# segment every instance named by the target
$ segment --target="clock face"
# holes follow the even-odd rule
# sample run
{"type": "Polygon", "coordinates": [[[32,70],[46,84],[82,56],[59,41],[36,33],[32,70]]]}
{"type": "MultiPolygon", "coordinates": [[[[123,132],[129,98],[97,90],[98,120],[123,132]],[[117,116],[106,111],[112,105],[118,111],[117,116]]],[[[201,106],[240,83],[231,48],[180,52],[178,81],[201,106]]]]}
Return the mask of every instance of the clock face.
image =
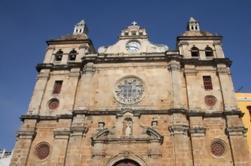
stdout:
{"type": "Polygon", "coordinates": [[[138,102],[142,99],[144,90],[143,82],[139,79],[135,77],[128,77],[123,79],[118,82],[115,88],[115,97],[120,103],[127,104],[134,104],[138,102]]]}
{"type": "Polygon", "coordinates": [[[126,49],[130,52],[136,52],[140,50],[140,46],[141,46],[139,42],[137,41],[129,41],[126,45],[126,49]]]}

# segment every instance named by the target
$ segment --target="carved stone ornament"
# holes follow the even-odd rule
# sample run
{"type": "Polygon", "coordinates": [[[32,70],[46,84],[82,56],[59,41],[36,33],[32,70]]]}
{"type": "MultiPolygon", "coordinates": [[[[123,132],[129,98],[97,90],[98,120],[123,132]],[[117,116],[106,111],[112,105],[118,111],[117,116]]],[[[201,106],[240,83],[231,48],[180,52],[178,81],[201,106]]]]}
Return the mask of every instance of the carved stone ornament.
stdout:
{"type": "Polygon", "coordinates": [[[139,78],[131,76],[132,77],[127,77],[122,79],[116,84],[115,91],[115,97],[117,101],[123,104],[133,104],[137,103],[143,98],[144,86],[142,80],[139,79],[139,78]]]}
{"type": "Polygon", "coordinates": [[[48,105],[49,109],[54,110],[58,108],[59,104],[59,100],[55,98],[54,98],[50,100],[49,99],[48,105]]]}
{"type": "Polygon", "coordinates": [[[205,95],[204,101],[205,99],[205,104],[208,106],[214,106],[216,104],[217,100],[217,98],[215,96],[211,95],[207,95],[206,97],[205,95]]]}
{"type": "Polygon", "coordinates": [[[219,139],[215,140],[211,143],[210,149],[211,147],[211,153],[215,156],[219,157],[223,155],[224,154],[226,150],[224,142],[221,140],[217,140],[219,139]]]}
{"type": "Polygon", "coordinates": [[[48,157],[50,152],[50,148],[49,144],[45,142],[42,142],[38,144],[35,149],[35,152],[37,156],[40,160],[42,160],[48,157]]]}

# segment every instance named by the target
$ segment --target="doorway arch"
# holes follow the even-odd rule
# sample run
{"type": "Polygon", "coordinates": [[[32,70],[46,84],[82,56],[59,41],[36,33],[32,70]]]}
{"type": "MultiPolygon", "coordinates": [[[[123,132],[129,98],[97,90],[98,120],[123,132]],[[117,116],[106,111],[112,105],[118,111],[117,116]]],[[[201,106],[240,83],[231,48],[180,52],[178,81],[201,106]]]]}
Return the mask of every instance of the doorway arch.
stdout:
{"type": "Polygon", "coordinates": [[[115,156],[114,156],[108,160],[108,163],[107,161],[106,166],[142,166],[148,166],[145,162],[141,157],[130,152],[127,151],[125,152],[120,153],[115,156]],[[125,164],[130,164],[132,165],[125,165],[125,164]],[[117,164],[121,164],[119,165],[117,164]]]}
{"type": "Polygon", "coordinates": [[[133,160],[128,159],[125,159],[121,160],[112,165],[113,166],[140,166],[138,163],[133,160]]]}

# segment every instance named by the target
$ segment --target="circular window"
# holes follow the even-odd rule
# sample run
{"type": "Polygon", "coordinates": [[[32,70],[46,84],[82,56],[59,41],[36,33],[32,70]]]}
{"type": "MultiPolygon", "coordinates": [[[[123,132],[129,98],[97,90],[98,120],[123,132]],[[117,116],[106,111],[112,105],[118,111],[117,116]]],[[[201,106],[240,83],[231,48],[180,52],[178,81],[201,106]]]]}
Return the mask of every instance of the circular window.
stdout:
{"type": "Polygon", "coordinates": [[[48,104],[49,109],[55,110],[54,109],[58,108],[59,104],[59,100],[55,98],[54,98],[50,100],[48,104]]]}
{"type": "Polygon", "coordinates": [[[211,95],[207,95],[206,97],[205,95],[205,101],[206,105],[210,106],[214,106],[216,104],[217,100],[215,96],[211,95]]]}
{"type": "Polygon", "coordinates": [[[44,143],[39,143],[36,148],[35,150],[36,152],[37,157],[42,160],[48,157],[50,152],[50,148],[48,144],[49,143],[42,142],[44,143]]]}
{"type": "Polygon", "coordinates": [[[127,77],[123,79],[122,79],[116,84],[115,91],[115,96],[116,100],[120,102],[120,103],[127,104],[134,104],[138,102],[142,99],[144,90],[143,82],[138,78],[134,77],[127,77]]]}
{"type": "Polygon", "coordinates": [[[220,140],[216,140],[212,142],[211,147],[211,153],[216,156],[218,157],[223,155],[225,151],[225,147],[224,143],[220,140]]]}

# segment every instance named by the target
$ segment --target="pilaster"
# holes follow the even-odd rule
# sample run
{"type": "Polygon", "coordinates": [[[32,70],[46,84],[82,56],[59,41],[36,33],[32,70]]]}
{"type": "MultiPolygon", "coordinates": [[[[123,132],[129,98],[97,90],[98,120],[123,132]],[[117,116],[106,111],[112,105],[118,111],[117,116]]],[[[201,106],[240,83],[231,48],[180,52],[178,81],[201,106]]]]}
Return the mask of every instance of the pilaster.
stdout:
{"type": "Polygon", "coordinates": [[[22,165],[26,165],[27,163],[31,147],[32,142],[36,135],[36,129],[35,129],[37,121],[36,120],[28,119],[30,120],[25,120],[21,128],[17,133],[16,139],[16,143],[11,161],[10,166],[22,165]]]}
{"type": "Polygon", "coordinates": [[[197,94],[195,89],[199,88],[198,87],[197,83],[194,81],[196,81],[197,73],[196,69],[194,65],[185,65],[184,71],[186,83],[187,93],[187,97],[188,109],[191,110],[197,111],[201,108],[199,108],[197,103],[198,97],[196,97],[200,94],[197,94]]]}
{"type": "Polygon", "coordinates": [[[85,122],[85,115],[76,115],[73,119],[73,121],[70,130],[71,131],[69,141],[67,150],[66,163],[65,165],[69,166],[73,166],[78,165],[83,162],[82,150],[82,144],[84,140],[85,135],[88,130],[88,129],[85,122]]]}
{"type": "Polygon", "coordinates": [[[228,125],[227,123],[226,133],[228,136],[229,141],[232,155],[233,161],[235,166],[249,166],[250,164],[251,159],[250,158],[250,153],[248,149],[247,142],[245,135],[247,131],[247,129],[242,126],[241,120],[238,116],[228,115],[229,116],[226,116],[228,125]],[[238,124],[239,122],[239,126],[238,124]]]}
{"type": "Polygon", "coordinates": [[[168,64],[168,70],[170,71],[172,80],[171,79],[172,83],[172,92],[173,100],[172,98],[173,108],[182,108],[181,87],[182,87],[181,78],[182,74],[181,73],[181,69],[180,62],[173,60],[168,64]]]}
{"type": "Polygon", "coordinates": [[[87,108],[89,105],[90,101],[90,97],[91,93],[90,93],[92,85],[91,81],[96,70],[94,64],[90,62],[84,66],[81,77],[79,83],[76,96],[76,102],[74,107],[76,110],[81,109],[83,109],[83,107],[87,108]]]}
{"type": "Polygon", "coordinates": [[[172,117],[172,123],[169,127],[169,131],[171,135],[171,138],[173,143],[174,149],[173,149],[175,157],[175,165],[178,166],[182,166],[184,165],[188,166],[192,166],[193,164],[193,162],[191,150],[191,144],[190,139],[188,134],[189,128],[188,122],[185,115],[183,114],[175,113],[171,115],[172,117]]]}
{"type": "Polygon", "coordinates": [[[225,111],[229,111],[236,110],[237,108],[237,102],[236,100],[235,93],[234,89],[230,72],[230,70],[227,66],[222,64],[223,65],[217,65],[217,72],[219,79],[219,81],[221,86],[221,90],[223,98],[224,105],[225,111]]]}
{"type": "Polygon", "coordinates": [[[66,152],[67,150],[70,133],[70,130],[68,124],[69,124],[71,123],[71,119],[59,119],[59,126],[66,126],[63,128],[58,128],[54,129],[53,133],[54,135],[53,147],[51,157],[50,164],[48,165],[52,165],[63,166],[65,165],[66,152]]]}
{"type": "Polygon", "coordinates": [[[41,103],[43,99],[43,98],[46,88],[49,77],[50,71],[49,69],[44,69],[43,71],[42,69],[38,75],[37,80],[35,84],[35,89],[34,87],[33,93],[28,110],[28,114],[39,114],[41,103]]]}

